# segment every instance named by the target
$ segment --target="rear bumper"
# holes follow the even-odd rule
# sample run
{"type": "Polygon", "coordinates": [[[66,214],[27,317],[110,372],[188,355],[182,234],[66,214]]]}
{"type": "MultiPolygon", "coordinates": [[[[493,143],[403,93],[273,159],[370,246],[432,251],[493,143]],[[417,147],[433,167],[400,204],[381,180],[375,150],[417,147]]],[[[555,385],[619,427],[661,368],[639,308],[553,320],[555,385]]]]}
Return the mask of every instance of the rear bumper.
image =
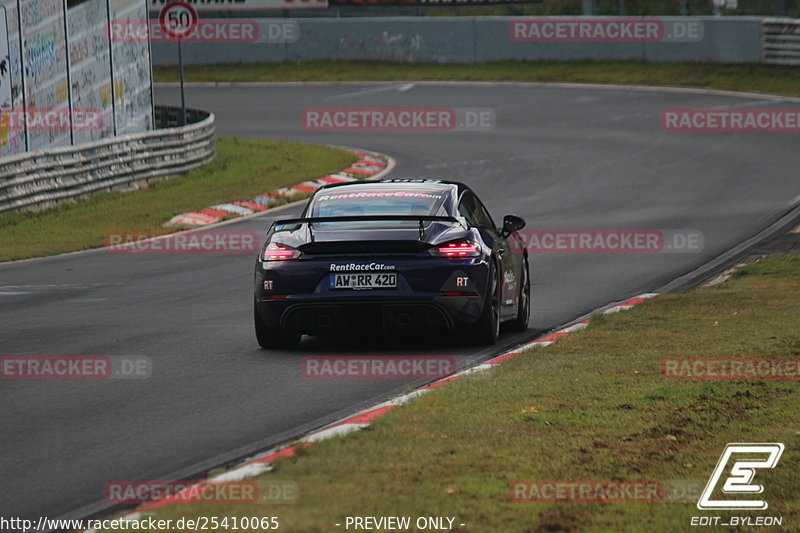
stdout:
{"type": "Polygon", "coordinates": [[[281,300],[257,301],[256,306],[261,320],[267,326],[294,330],[310,334],[347,334],[377,332],[400,332],[431,329],[453,331],[459,327],[476,323],[483,310],[483,298],[476,296],[436,296],[428,299],[414,298],[396,298],[318,299],[299,296],[290,296],[281,300]]]}
{"type": "Polygon", "coordinates": [[[281,262],[257,262],[255,274],[255,300],[260,319],[268,327],[290,329],[312,334],[328,334],[399,330],[430,329],[454,330],[460,326],[474,324],[483,311],[488,265],[484,257],[441,260],[427,256],[415,257],[384,255],[359,261],[357,257],[330,257],[281,262]],[[392,289],[348,290],[333,288],[331,281],[334,274],[363,272],[360,265],[370,265],[369,272],[396,272],[398,286],[392,289]],[[371,268],[376,265],[392,265],[387,268],[371,268]]]}

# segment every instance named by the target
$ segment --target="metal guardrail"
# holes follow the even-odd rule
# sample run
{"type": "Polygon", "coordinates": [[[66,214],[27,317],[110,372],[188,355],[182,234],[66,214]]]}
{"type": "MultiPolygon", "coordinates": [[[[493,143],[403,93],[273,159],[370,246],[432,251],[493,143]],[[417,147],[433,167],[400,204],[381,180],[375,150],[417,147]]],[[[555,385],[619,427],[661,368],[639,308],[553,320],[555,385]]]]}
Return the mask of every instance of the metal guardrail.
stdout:
{"type": "Polygon", "coordinates": [[[762,27],[762,62],[772,64],[800,65],[800,19],[778,18],[768,18],[763,20],[762,27]]]}
{"type": "Polygon", "coordinates": [[[157,129],[142,133],[117,136],[106,140],[77,145],[31,152],[0,158],[0,212],[43,209],[65,200],[74,200],[99,191],[136,189],[155,178],[181,173],[209,162],[215,158],[215,118],[212,113],[187,108],[187,126],[178,126],[181,109],[164,106],[155,106],[155,120],[157,129]]]}

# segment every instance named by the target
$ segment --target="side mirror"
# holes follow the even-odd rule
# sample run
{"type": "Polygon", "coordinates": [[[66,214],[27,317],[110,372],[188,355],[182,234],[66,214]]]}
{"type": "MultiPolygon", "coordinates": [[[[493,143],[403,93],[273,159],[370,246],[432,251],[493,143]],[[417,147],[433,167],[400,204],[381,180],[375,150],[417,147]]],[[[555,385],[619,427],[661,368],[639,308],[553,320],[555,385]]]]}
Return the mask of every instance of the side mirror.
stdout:
{"type": "Polygon", "coordinates": [[[514,215],[506,215],[503,220],[503,230],[502,232],[504,236],[510,235],[512,233],[520,230],[524,228],[526,224],[525,220],[518,216],[514,215]]]}

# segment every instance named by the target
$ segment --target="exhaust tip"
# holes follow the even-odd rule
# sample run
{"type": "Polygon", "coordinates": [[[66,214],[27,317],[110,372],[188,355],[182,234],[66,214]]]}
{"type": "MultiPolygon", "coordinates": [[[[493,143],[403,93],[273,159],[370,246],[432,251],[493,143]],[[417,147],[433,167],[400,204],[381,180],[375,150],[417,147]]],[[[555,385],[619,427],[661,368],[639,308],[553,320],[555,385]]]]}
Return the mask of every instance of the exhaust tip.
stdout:
{"type": "Polygon", "coordinates": [[[410,314],[404,312],[402,313],[397,313],[395,316],[395,324],[400,327],[407,327],[411,325],[413,320],[410,314]]]}
{"type": "Polygon", "coordinates": [[[332,320],[330,315],[324,313],[322,314],[318,314],[315,316],[314,323],[316,327],[322,329],[326,329],[330,328],[332,324],[332,320]]]}

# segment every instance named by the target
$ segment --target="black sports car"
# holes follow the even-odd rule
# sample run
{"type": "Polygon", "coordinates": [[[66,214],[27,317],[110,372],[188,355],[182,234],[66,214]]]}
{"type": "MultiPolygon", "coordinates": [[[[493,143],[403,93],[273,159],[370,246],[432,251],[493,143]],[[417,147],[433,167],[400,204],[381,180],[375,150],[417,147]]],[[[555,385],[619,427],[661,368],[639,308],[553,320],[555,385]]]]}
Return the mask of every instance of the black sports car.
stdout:
{"type": "Polygon", "coordinates": [[[527,252],[517,231],[525,226],[524,220],[511,214],[504,217],[503,227],[499,229],[475,193],[462,183],[425,179],[386,179],[378,181],[339,184],[322,187],[310,198],[300,218],[275,221],[268,232],[265,243],[256,262],[254,315],[256,338],[264,349],[296,346],[302,334],[323,335],[347,333],[353,335],[375,332],[398,333],[430,328],[463,331],[480,344],[495,344],[503,321],[511,330],[520,331],[527,329],[530,303],[530,280],[527,252]]]}

